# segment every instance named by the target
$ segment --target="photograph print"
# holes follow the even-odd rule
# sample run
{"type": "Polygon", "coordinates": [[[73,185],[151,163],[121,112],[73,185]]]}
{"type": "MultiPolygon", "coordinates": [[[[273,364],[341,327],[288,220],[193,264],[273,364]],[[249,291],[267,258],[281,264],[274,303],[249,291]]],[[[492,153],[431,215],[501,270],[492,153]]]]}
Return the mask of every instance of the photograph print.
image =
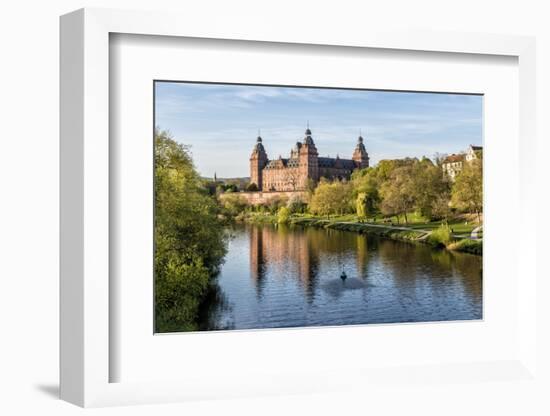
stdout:
{"type": "Polygon", "coordinates": [[[154,307],[156,333],[287,328],[472,320],[483,319],[482,261],[483,227],[483,95],[442,93],[166,81],[154,81],[154,307]]]}

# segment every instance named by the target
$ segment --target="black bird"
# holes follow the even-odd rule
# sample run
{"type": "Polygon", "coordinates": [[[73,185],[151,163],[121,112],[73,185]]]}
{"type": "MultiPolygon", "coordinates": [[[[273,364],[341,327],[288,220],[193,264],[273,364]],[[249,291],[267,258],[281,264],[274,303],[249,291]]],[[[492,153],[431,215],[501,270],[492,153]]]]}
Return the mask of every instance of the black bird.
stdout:
{"type": "Polygon", "coordinates": [[[345,271],[342,271],[340,278],[344,281],[347,277],[347,273],[346,275],[345,271]]]}

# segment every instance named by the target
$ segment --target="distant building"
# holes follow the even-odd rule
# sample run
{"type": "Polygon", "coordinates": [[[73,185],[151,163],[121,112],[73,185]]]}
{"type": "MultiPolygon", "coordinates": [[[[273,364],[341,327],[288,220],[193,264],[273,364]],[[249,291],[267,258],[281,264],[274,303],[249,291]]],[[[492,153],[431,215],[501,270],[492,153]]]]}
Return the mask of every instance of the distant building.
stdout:
{"type": "Polygon", "coordinates": [[[442,168],[445,173],[449,176],[452,181],[454,181],[456,177],[462,170],[464,166],[464,163],[469,163],[476,159],[481,159],[482,155],[483,147],[479,146],[470,145],[468,149],[465,153],[457,154],[453,154],[448,156],[443,160],[442,164],[442,168]]]}
{"type": "Polygon", "coordinates": [[[463,167],[463,164],[465,160],[465,154],[453,154],[448,156],[443,160],[442,165],[443,170],[453,181],[456,177],[461,171],[463,167]]]}
{"type": "Polygon", "coordinates": [[[256,184],[259,191],[293,191],[307,189],[309,182],[318,183],[321,178],[332,179],[349,179],[354,170],[369,167],[369,157],[363,142],[363,137],[360,135],[351,159],[323,157],[319,157],[318,152],[313,140],[309,126],[305,132],[305,137],[302,142],[298,141],[290,153],[290,157],[270,160],[267,155],[260,136],[258,137],[250,158],[250,182],[256,184]]]}
{"type": "Polygon", "coordinates": [[[466,153],[465,158],[466,161],[469,162],[476,159],[481,159],[482,157],[483,146],[478,146],[470,145],[466,153]]]}

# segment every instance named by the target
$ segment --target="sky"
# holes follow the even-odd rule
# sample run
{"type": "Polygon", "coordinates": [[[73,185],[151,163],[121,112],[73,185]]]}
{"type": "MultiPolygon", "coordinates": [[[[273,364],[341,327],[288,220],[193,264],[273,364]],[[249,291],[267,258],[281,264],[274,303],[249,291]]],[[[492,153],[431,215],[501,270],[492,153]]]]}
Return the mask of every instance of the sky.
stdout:
{"type": "Polygon", "coordinates": [[[360,132],[370,158],[371,166],[384,159],[427,156],[432,159],[436,153],[449,154],[465,151],[470,144],[482,145],[482,119],[483,97],[475,95],[445,94],[333,89],[210,84],[171,82],[155,82],[155,125],[162,130],[167,130],[176,141],[189,146],[195,165],[202,176],[211,177],[216,173],[219,178],[240,177],[249,176],[249,158],[259,132],[269,158],[288,157],[291,149],[297,141],[303,140],[308,121],[319,156],[351,158],[360,132]]]}

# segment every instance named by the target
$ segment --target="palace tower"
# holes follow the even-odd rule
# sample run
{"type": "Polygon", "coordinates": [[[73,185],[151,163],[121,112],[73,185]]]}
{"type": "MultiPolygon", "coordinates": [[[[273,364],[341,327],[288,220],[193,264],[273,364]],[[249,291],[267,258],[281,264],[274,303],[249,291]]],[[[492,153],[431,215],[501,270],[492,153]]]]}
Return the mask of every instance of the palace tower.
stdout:
{"type": "Polygon", "coordinates": [[[363,142],[363,137],[360,135],[351,159],[320,157],[312,137],[312,133],[308,126],[305,132],[305,136],[302,141],[298,141],[290,153],[290,158],[278,158],[270,161],[259,135],[250,157],[250,182],[256,184],[259,191],[287,191],[306,190],[310,184],[316,185],[321,178],[342,180],[350,178],[352,172],[357,169],[369,167],[369,157],[363,142]]]}
{"type": "Polygon", "coordinates": [[[258,135],[256,145],[255,145],[250,158],[250,179],[251,183],[255,183],[260,191],[262,188],[263,184],[262,177],[262,172],[268,162],[267,154],[264,148],[262,143],[262,139],[260,135],[258,135]]]}

